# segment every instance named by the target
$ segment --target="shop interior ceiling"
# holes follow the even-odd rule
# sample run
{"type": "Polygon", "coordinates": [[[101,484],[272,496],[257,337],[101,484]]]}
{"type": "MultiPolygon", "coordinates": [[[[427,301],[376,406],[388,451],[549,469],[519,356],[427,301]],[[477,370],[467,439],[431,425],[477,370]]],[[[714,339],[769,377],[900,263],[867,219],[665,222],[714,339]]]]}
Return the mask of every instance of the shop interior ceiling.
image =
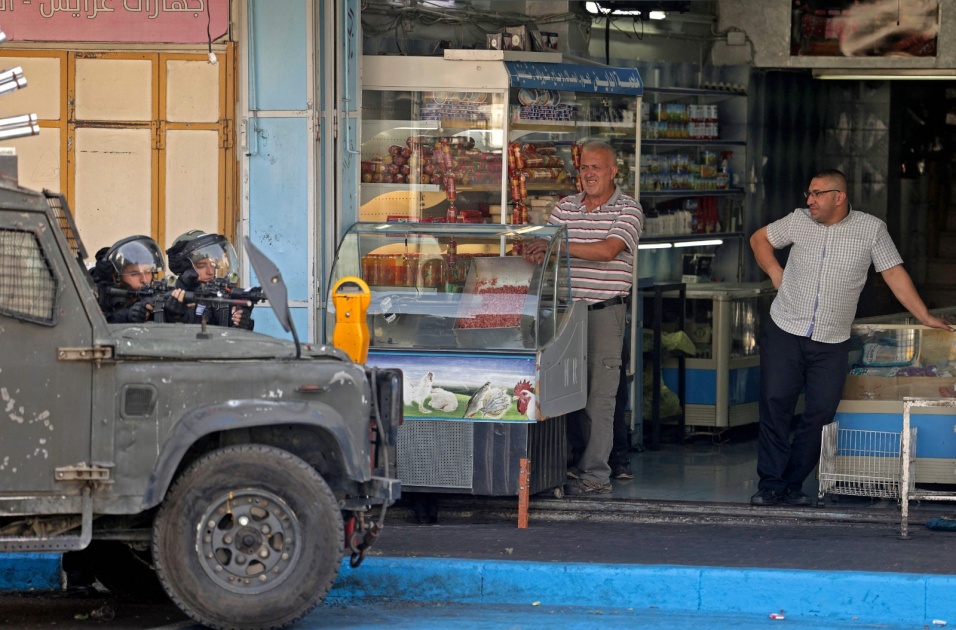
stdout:
{"type": "Polygon", "coordinates": [[[626,57],[636,59],[701,63],[708,54],[717,18],[718,0],[660,0],[621,2],[604,0],[598,3],[572,0],[560,2],[533,0],[366,0],[362,6],[362,20],[366,54],[432,55],[441,53],[443,48],[485,48],[487,34],[502,32],[507,27],[526,26],[530,32],[555,32],[559,34],[559,51],[569,58],[586,58],[603,63],[613,63],[614,58],[626,57]],[[664,10],[667,16],[665,20],[649,19],[650,11],[664,10]],[[689,41],[699,44],[687,51],[689,41]]]}
{"type": "Polygon", "coordinates": [[[559,51],[566,55],[614,65],[614,60],[623,58],[706,65],[749,65],[756,69],[818,70],[823,69],[889,69],[906,76],[908,69],[956,69],[956,11],[946,11],[950,0],[815,0],[813,4],[800,5],[826,8],[828,13],[858,6],[881,11],[898,8],[900,15],[922,11],[932,13],[938,34],[938,50],[934,56],[918,57],[899,54],[839,56],[803,56],[791,54],[792,32],[799,27],[794,0],[599,0],[595,2],[530,0],[366,0],[361,7],[367,54],[440,55],[443,48],[485,47],[485,35],[502,31],[505,27],[525,25],[530,29],[560,33],[559,51]],[[662,6],[668,14],[665,20],[644,20],[622,12],[652,10],[662,6]],[[609,16],[594,14],[611,11],[609,16]]]}

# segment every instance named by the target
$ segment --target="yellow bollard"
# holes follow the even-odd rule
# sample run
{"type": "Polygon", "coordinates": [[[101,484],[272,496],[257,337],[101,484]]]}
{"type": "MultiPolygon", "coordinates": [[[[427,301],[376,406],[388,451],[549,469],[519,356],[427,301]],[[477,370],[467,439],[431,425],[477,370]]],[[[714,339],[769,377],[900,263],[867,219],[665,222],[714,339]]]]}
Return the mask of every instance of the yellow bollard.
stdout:
{"type": "Polygon", "coordinates": [[[371,298],[369,286],[359,277],[349,276],[339,280],[332,288],[332,298],[336,314],[336,322],[333,335],[333,345],[347,353],[355,363],[364,364],[367,360],[370,338],[366,315],[371,298]]]}

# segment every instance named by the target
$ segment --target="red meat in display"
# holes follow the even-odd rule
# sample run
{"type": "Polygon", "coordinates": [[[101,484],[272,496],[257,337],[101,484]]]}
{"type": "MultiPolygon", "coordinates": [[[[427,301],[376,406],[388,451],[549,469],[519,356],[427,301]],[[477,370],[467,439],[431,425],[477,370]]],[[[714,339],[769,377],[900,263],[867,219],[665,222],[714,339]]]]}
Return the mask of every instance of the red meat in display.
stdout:
{"type": "Polygon", "coordinates": [[[458,327],[475,329],[490,328],[511,328],[519,325],[524,303],[528,290],[528,286],[508,285],[497,285],[497,278],[489,281],[481,280],[475,286],[475,295],[480,297],[476,298],[473,306],[464,316],[458,320],[458,327]]]}

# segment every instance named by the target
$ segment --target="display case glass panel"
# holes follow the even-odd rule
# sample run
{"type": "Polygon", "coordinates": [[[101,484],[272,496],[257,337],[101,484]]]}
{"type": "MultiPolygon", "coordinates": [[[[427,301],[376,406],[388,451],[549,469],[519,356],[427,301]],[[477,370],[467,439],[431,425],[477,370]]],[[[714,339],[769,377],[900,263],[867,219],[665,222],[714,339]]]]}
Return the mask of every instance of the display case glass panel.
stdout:
{"type": "Polygon", "coordinates": [[[389,90],[368,89],[363,92],[361,164],[361,194],[360,221],[446,219],[450,204],[469,222],[482,222],[487,213],[487,197],[500,198],[502,186],[504,91],[482,91],[389,90]]]}
{"type": "MultiPolygon", "coordinates": [[[[344,237],[334,264],[330,286],[347,276],[361,277],[371,288],[371,302],[367,312],[372,350],[416,349],[446,351],[537,351],[552,340],[571,308],[565,228],[549,226],[457,225],[383,222],[355,224],[344,237]],[[543,264],[528,263],[519,253],[529,239],[545,239],[549,246],[543,264]]],[[[333,318],[330,314],[328,337],[332,337],[333,318]]]]}
{"type": "Polygon", "coordinates": [[[723,283],[719,284],[703,283],[698,285],[688,284],[686,298],[685,331],[695,344],[697,350],[696,359],[710,359],[715,357],[715,343],[729,351],[728,359],[736,359],[759,356],[759,339],[763,318],[769,316],[770,306],[776,293],[771,286],[757,283],[723,283]]]}
{"type": "Polygon", "coordinates": [[[367,57],[363,60],[366,79],[362,96],[362,168],[360,221],[408,220],[426,222],[504,223],[517,225],[546,223],[552,208],[562,197],[577,192],[576,152],[586,141],[599,140],[612,144],[619,156],[618,182],[628,194],[635,195],[641,82],[635,69],[582,66],[558,63],[533,63],[469,59],[466,50],[461,59],[416,58],[414,64],[391,58],[367,57]]]}
{"type": "MultiPolygon", "coordinates": [[[[848,358],[848,374],[843,400],[877,400],[900,401],[905,397],[934,398],[956,398],[956,333],[919,325],[909,313],[856,320],[851,329],[851,347],[848,358]]],[[[956,307],[931,311],[936,315],[956,325],[956,307]]]]}

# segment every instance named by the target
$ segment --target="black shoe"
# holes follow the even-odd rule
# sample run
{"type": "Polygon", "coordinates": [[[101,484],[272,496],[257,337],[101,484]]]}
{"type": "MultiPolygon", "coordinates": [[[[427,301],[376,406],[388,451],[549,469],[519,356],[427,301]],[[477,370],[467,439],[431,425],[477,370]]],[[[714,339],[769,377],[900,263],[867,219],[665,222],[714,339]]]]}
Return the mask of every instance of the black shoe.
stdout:
{"type": "Polygon", "coordinates": [[[771,490],[759,490],[750,498],[750,504],[754,506],[770,506],[779,504],[784,497],[780,494],[771,490]]]}
{"type": "Polygon", "coordinates": [[[787,490],[784,494],[782,499],[785,504],[798,506],[807,506],[811,505],[811,498],[805,493],[798,489],[793,490],[787,490]]]}
{"type": "Polygon", "coordinates": [[[564,485],[564,493],[569,496],[590,496],[600,494],[607,494],[612,492],[612,486],[610,482],[600,483],[579,479],[574,479],[564,485]]]}
{"type": "Polygon", "coordinates": [[[622,480],[629,480],[634,479],[634,475],[630,470],[629,466],[612,466],[611,477],[615,479],[622,480]]]}

